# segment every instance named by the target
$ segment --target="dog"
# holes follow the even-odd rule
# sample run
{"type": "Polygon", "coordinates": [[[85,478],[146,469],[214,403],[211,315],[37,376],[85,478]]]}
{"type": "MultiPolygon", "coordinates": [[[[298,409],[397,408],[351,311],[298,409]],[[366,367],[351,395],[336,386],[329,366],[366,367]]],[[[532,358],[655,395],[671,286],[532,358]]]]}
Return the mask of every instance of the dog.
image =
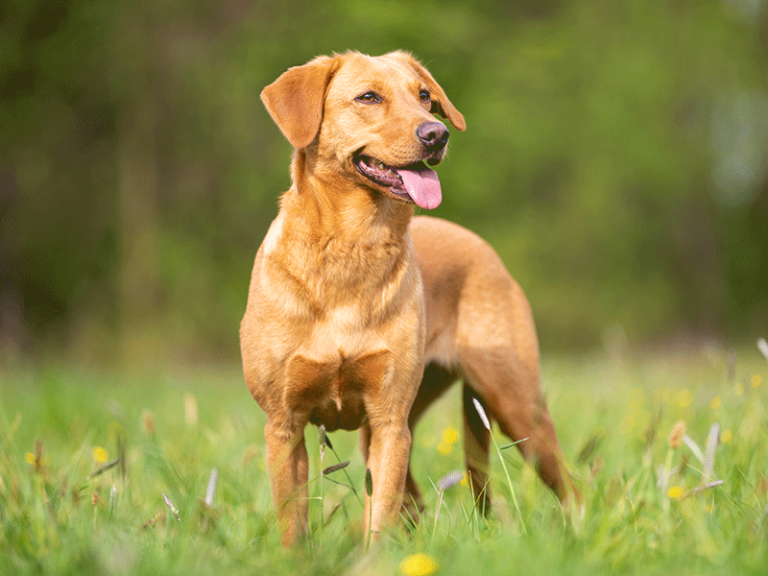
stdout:
{"type": "Polygon", "coordinates": [[[465,120],[430,73],[408,53],[397,51],[375,58],[355,52],[319,57],[288,70],[260,94],[265,107],[294,149],[291,165],[292,187],[281,196],[279,211],[257,253],[240,333],[244,377],[250,392],[266,414],[265,441],[270,486],[283,546],[295,544],[307,530],[308,460],[303,431],[309,422],[331,431],[360,429],[360,444],[372,482],[372,493],[365,498],[364,530],[374,538],[397,520],[402,510],[415,517],[423,500],[408,468],[413,428],[428,405],[458,379],[463,381],[464,437],[466,464],[473,492],[482,510],[488,511],[489,430],[474,405],[474,399],[513,441],[561,499],[574,492],[540,386],[538,342],[530,307],[524,294],[493,249],[477,235],[453,223],[427,216],[414,217],[414,208],[433,209],[441,203],[442,189],[433,169],[445,156],[450,132],[435,113],[463,132],[465,120]]]}

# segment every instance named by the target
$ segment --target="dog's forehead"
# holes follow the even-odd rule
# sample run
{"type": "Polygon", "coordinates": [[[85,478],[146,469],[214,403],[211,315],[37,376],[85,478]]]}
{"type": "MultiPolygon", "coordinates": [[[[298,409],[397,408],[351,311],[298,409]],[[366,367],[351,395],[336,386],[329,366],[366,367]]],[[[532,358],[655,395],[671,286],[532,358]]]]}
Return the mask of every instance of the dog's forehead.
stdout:
{"type": "Polygon", "coordinates": [[[423,82],[414,69],[403,62],[388,55],[374,57],[361,54],[355,54],[345,60],[335,74],[332,84],[331,91],[342,90],[354,90],[361,89],[382,90],[388,86],[406,87],[412,85],[419,85],[423,82]]]}

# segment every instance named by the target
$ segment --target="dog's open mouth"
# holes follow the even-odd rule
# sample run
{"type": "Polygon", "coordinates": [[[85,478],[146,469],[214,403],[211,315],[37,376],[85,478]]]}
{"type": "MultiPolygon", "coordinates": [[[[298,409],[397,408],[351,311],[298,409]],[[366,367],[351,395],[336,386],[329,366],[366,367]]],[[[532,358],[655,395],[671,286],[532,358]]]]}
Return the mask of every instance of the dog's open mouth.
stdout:
{"type": "Polygon", "coordinates": [[[421,162],[402,167],[389,166],[374,158],[363,154],[359,154],[354,157],[354,164],[358,171],[366,177],[382,187],[388,188],[391,193],[396,196],[410,199],[419,206],[426,209],[436,208],[441,203],[442,195],[438,174],[421,162]]]}

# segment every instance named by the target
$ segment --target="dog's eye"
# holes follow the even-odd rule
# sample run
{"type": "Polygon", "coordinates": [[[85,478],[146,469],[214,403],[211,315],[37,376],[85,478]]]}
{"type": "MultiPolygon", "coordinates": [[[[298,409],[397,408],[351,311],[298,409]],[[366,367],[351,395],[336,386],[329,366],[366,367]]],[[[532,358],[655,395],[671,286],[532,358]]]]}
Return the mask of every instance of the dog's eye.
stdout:
{"type": "Polygon", "coordinates": [[[421,90],[419,94],[419,97],[422,103],[428,103],[431,101],[431,97],[430,93],[426,90],[421,90]]]}
{"type": "Polygon", "coordinates": [[[358,96],[355,100],[365,103],[381,103],[382,99],[378,94],[372,91],[368,91],[358,96]]]}

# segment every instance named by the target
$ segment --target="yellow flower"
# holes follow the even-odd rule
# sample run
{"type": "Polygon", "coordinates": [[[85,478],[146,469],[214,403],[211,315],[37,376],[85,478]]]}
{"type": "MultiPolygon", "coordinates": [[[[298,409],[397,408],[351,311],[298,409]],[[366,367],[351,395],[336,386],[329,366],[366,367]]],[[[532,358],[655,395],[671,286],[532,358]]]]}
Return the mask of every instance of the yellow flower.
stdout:
{"type": "Polygon", "coordinates": [[[32,453],[28,451],[25,455],[25,459],[27,463],[34,466],[38,464],[36,456],[32,453]]]}
{"type": "Polygon", "coordinates": [[[453,450],[453,446],[454,445],[443,442],[441,442],[437,447],[437,449],[440,453],[441,454],[445,456],[450,454],[453,450]]]}
{"type": "Polygon", "coordinates": [[[679,486],[673,486],[669,488],[668,493],[669,498],[675,499],[679,499],[683,494],[683,489],[679,486]]]}
{"type": "Polygon", "coordinates": [[[762,382],[762,377],[760,374],[756,374],[754,375],[753,375],[750,382],[752,387],[755,388],[759,387],[762,382]]]}
{"type": "Polygon", "coordinates": [[[722,432],[721,439],[722,443],[725,444],[729,443],[732,439],[732,430],[728,429],[722,432]]]}
{"type": "Polygon", "coordinates": [[[93,451],[93,459],[99,464],[103,464],[108,460],[109,456],[108,451],[101,447],[95,447],[93,451]]]}
{"type": "Polygon", "coordinates": [[[399,566],[401,573],[405,576],[430,576],[437,570],[438,564],[434,558],[428,555],[421,553],[417,553],[409,556],[402,561],[399,566]]]}
{"type": "Polygon", "coordinates": [[[469,487],[469,482],[468,475],[465,471],[460,482],[460,485],[464,487],[469,487]]]}
{"type": "Polygon", "coordinates": [[[710,407],[712,410],[716,410],[720,408],[722,404],[722,401],[720,396],[717,396],[713,397],[710,403],[710,407]]]}
{"type": "Polygon", "coordinates": [[[442,435],[442,443],[452,445],[458,441],[458,431],[455,427],[451,426],[443,430],[442,435]]]}
{"type": "Polygon", "coordinates": [[[684,389],[677,392],[675,399],[677,406],[683,408],[688,407],[692,403],[693,397],[692,392],[688,389],[684,389]]]}

